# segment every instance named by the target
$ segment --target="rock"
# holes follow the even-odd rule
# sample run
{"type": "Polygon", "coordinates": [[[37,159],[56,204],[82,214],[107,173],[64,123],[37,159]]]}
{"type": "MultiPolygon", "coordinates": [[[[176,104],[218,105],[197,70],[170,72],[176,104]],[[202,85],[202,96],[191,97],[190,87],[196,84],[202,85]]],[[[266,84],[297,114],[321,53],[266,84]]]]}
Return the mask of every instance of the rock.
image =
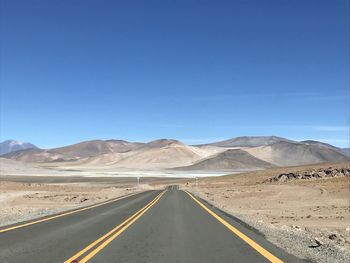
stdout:
{"type": "Polygon", "coordinates": [[[269,182],[286,182],[292,180],[300,179],[307,180],[320,178],[341,177],[350,177],[350,169],[346,168],[337,169],[333,168],[326,168],[328,169],[324,169],[305,171],[301,171],[293,173],[282,173],[274,177],[268,179],[264,181],[264,183],[269,182]]]}
{"type": "Polygon", "coordinates": [[[322,245],[322,242],[317,238],[314,239],[314,240],[316,244],[316,245],[312,247],[318,247],[322,245]]]}
{"type": "Polygon", "coordinates": [[[331,174],[332,172],[331,168],[325,170],[324,171],[326,174],[327,175],[331,174]]]}
{"type": "Polygon", "coordinates": [[[278,181],[283,182],[287,181],[289,178],[287,175],[283,174],[280,176],[279,175],[278,181]]]}
{"type": "Polygon", "coordinates": [[[333,233],[334,234],[332,234],[327,237],[331,240],[333,240],[337,239],[337,235],[333,233]]]}
{"type": "Polygon", "coordinates": [[[326,175],[327,174],[323,171],[319,171],[321,172],[318,172],[318,175],[321,177],[325,177],[326,175]]]}

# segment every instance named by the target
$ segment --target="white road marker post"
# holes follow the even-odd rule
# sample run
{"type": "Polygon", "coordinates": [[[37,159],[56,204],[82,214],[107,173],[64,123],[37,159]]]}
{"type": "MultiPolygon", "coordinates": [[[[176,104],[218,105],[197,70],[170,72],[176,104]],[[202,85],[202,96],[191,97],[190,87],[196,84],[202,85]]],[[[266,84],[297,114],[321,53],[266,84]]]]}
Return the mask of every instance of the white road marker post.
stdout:
{"type": "Polygon", "coordinates": [[[139,189],[140,183],[140,177],[138,175],[137,180],[137,189],[139,189]]]}

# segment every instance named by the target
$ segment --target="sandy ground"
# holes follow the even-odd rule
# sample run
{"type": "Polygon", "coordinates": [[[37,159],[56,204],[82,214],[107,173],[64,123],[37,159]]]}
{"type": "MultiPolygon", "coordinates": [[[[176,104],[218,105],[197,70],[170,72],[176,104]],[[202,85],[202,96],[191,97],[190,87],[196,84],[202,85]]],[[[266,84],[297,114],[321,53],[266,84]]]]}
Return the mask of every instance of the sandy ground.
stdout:
{"type": "Polygon", "coordinates": [[[6,225],[66,210],[93,204],[124,195],[153,188],[147,184],[142,184],[137,188],[135,185],[122,183],[116,184],[101,184],[94,182],[62,183],[29,183],[0,180],[0,205],[1,209],[0,218],[0,225],[6,225]]]}
{"type": "Polygon", "coordinates": [[[159,185],[176,184],[188,179],[165,177],[141,177],[138,184],[136,177],[94,177],[72,176],[57,176],[6,175],[0,174],[0,226],[7,225],[63,211],[98,203],[114,198],[128,194],[154,189],[159,189],[159,185]]]}
{"type": "MultiPolygon", "coordinates": [[[[350,183],[349,178],[342,177],[326,179],[300,180],[281,183],[264,183],[265,180],[282,172],[299,171],[322,167],[322,165],[317,166],[286,168],[280,168],[229,176],[213,178],[202,178],[190,181],[182,185],[182,189],[188,189],[212,204],[254,226],[264,233],[271,240],[295,254],[295,246],[281,240],[281,236],[276,236],[276,232],[298,236],[305,234],[309,239],[300,243],[306,242],[304,251],[297,251],[300,257],[310,258],[319,262],[327,262],[328,258],[312,253],[313,247],[320,248],[329,245],[338,248],[342,251],[350,252],[350,183]],[[320,247],[317,242],[322,243],[320,247]]],[[[343,164],[333,165],[333,167],[350,167],[348,162],[343,164]]],[[[325,169],[331,166],[324,165],[325,169]]],[[[297,237],[294,242],[299,242],[297,237]]]]}
{"type": "Polygon", "coordinates": [[[205,173],[194,173],[180,174],[176,172],[150,171],[129,171],[59,170],[55,167],[41,167],[30,164],[20,165],[16,162],[9,162],[0,158],[0,225],[6,225],[30,219],[103,201],[130,193],[150,189],[163,187],[170,184],[179,184],[182,189],[187,189],[216,206],[253,226],[266,235],[268,239],[295,255],[318,262],[349,262],[343,259],[350,256],[350,178],[337,178],[306,180],[299,180],[275,183],[265,183],[267,179],[283,173],[330,167],[339,168],[350,168],[350,163],[317,165],[286,168],[277,168],[266,170],[218,177],[219,173],[211,173],[216,177],[203,177],[205,173]],[[141,184],[136,188],[136,177],[140,177],[141,184]],[[187,179],[183,177],[191,177],[194,179],[187,179]],[[175,176],[179,178],[169,178],[175,176]]]}

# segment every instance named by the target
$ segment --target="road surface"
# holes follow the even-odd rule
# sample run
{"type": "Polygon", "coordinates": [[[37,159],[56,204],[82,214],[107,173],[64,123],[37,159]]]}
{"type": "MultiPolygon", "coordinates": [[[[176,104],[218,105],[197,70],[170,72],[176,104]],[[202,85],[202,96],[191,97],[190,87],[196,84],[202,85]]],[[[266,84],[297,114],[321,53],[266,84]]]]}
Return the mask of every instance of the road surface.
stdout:
{"type": "Polygon", "coordinates": [[[193,263],[220,262],[303,262],[270,243],[260,234],[207,204],[190,193],[179,190],[174,186],[164,191],[149,191],[110,201],[104,204],[45,218],[11,226],[0,228],[0,262],[24,262],[28,263],[69,262],[121,262],[125,263],[152,262],[156,263],[175,262],[193,263]]]}

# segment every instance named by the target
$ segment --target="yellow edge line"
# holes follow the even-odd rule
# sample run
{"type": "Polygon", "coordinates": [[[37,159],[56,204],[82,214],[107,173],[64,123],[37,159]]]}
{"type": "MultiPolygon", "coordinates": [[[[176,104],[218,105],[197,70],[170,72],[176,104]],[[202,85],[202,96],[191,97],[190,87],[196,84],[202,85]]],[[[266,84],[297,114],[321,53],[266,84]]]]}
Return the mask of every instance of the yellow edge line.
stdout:
{"type": "Polygon", "coordinates": [[[267,259],[271,262],[276,263],[282,263],[283,261],[278,258],[265,249],[250,238],[241,232],[215,213],[208,208],[198,200],[190,193],[186,191],[185,191],[188,195],[204,209],[211,215],[226,227],[243,240],[258,252],[267,259]]]}
{"type": "MultiPolygon", "coordinates": [[[[153,205],[157,202],[164,193],[166,191],[164,191],[159,194],[150,202],[145,206],[131,216],[120,224],[101,237],[68,259],[63,263],[71,263],[72,261],[77,259],[86,252],[88,251],[99,243],[104,240],[110,236],[123,226],[125,227],[117,233],[119,233],[118,235],[122,232],[127,228],[127,226],[131,225],[136,219],[134,221],[130,222],[130,221],[138,215],[140,215],[136,218],[138,218],[153,205]]],[[[90,259],[96,254],[112,240],[111,239],[108,243],[101,248],[101,247],[105,242],[103,243],[79,262],[79,263],[84,262],[85,262],[90,259]],[[100,249],[91,256],[90,255],[98,248],[100,249]],[[85,258],[89,256],[89,259],[85,258]]]]}
{"type": "Polygon", "coordinates": [[[0,234],[1,233],[7,232],[12,230],[29,226],[47,221],[61,217],[69,215],[76,213],[94,208],[100,206],[114,202],[137,194],[139,193],[133,193],[135,194],[130,194],[108,201],[90,206],[72,211],[57,215],[31,222],[7,228],[0,230],[0,234]]]}

